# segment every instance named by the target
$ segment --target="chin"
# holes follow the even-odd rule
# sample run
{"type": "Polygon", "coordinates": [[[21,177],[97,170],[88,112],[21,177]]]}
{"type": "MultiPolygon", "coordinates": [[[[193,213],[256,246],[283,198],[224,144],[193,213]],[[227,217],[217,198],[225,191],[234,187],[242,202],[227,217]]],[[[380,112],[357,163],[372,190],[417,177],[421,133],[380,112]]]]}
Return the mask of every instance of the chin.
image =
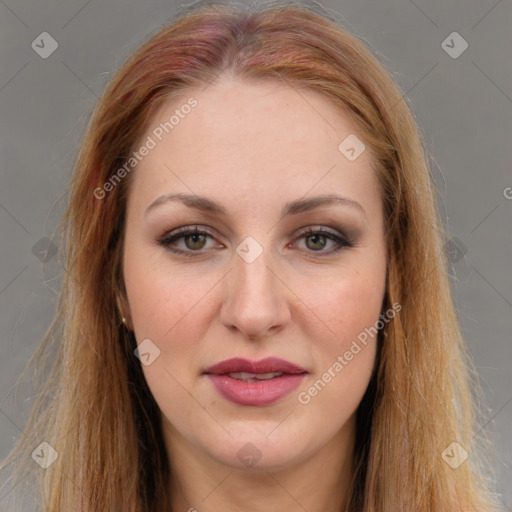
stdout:
{"type": "Polygon", "coordinates": [[[231,433],[232,437],[227,434],[220,439],[203,440],[201,444],[203,450],[219,463],[230,468],[238,470],[263,471],[278,471],[292,467],[302,458],[307,456],[306,452],[314,448],[306,439],[289,429],[279,429],[275,421],[270,429],[267,421],[259,428],[246,423],[245,428],[234,429],[226,429],[231,433]]]}

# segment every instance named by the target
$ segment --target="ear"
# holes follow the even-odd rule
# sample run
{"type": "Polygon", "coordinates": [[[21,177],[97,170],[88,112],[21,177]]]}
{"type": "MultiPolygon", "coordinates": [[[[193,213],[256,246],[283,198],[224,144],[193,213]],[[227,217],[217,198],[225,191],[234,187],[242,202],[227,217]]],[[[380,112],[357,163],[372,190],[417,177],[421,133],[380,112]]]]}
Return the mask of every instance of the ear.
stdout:
{"type": "Polygon", "coordinates": [[[132,321],[131,312],[128,300],[125,293],[121,293],[121,294],[117,296],[117,304],[121,321],[125,324],[126,328],[133,331],[133,325],[132,321]]]}

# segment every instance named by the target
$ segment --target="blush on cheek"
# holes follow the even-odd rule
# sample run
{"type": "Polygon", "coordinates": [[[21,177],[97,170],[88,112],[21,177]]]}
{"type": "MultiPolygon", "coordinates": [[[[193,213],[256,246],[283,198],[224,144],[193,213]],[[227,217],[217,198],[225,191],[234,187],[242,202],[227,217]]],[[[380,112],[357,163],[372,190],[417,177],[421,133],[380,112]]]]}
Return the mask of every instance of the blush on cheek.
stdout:
{"type": "Polygon", "coordinates": [[[208,286],[201,286],[201,281],[193,281],[193,286],[188,279],[185,284],[179,280],[170,278],[161,272],[141,273],[127,265],[125,275],[129,276],[125,281],[128,296],[130,300],[130,310],[134,319],[135,331],[148,338],[150,334],[156,338],[165,339],[167,335],[182,324],[198,318],[198,313],[201,301],[208,292],[208,286]]]}
{"type": "Polygon", "coordinates": [[[319,316],[324,322],[325,328],[335,333],[338,341],[338,349],[342,348],[356,338],[358,334],[374,324],[378,319],[381,312],[385,288],[385,283],[381,276],[372,276],[364,277],[360,274],[353,278],[339,281],[335,288],[331,286],[328,290],[324,287],[317,290],[316,299],[309,294],[308,301],[311,310],[319,316]]]}

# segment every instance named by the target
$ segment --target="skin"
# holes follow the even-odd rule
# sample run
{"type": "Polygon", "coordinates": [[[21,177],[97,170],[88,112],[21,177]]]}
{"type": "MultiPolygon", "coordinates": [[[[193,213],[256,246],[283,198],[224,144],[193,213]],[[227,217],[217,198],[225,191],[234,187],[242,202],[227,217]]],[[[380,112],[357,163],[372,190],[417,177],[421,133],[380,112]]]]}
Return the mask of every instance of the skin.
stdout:
{"type": "Polygon", "coordinates": [[[386,263],[382,201],[369,150],[351,162],[337,149],[341,141],[357,131],[348,116],[316,92],[297,90],[277,81],[256,82],[224,75],[208,88],[187,90],[181,99],[165,105],[151,121],[143,140],[192,96],[199,104],[137,164],[128,198],[123,267],[127,295],[122,306],[138,343],[150,338],[161,354],[143,370],[152,393],[161,410],[165,441],[173,475],[169,485],[174,511],[304,511],[340,511],[346,502],[347,486],[351,476],[356,410],[369,383],[377,352],[374,338],[306,405],[299,403],[298,393],[308,389],[348,350],[358,335],[378,321],[385,292],[386,263]],[[310,372],[299,388],[273,404],[258,407],[237,405],[223,398],[203,373],[207,367],[235,356],[255,360],[270,356],[281,357],[310,372]],[[347,204],[334,204],[281,218],[279,213],[286,202],[328,194],[338,194],[360,204],[365,212],[347,204]],[[202,212],[174,200],[145,211],[162,194],[178,193],[205,195],[226,207],[227,215],[202,212]],[[175,254],[155,241],[181,226],[209,227],[214,235],[198,239],[190,236],[174,241],[172,247],[193,253],[192,257],[175,254]],[[337,244],[328,238],[301,235],[308,228],[323,228],[350,238],[354,245],[332,252],[337,244]],[[235,250],[248,235],[261,245],[263,253],[249,264],[235,250]],[[254,466],[248,467],[236,455],[246,443],[252,443],[262,456],[254,466]]]}

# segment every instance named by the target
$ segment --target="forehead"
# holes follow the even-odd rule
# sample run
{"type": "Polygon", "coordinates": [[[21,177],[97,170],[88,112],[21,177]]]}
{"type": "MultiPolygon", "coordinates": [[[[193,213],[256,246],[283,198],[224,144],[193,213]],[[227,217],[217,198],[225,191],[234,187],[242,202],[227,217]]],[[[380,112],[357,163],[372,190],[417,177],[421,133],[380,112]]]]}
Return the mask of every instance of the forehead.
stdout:
{"type": "Polygon", "coordinates": [[[360,197],[363,190],[375,189],[376,183],[369,151],[364,151],[355,161],[349,161],[339,149],[340,142],[357,132],[355,124],[345,112],[318,93],[307,89],[293,87],[275,80],[255,81],[229,76],[201,89],[187,89],[182,95],[163,106],[150,121],[141,143],[149,137],[154,141],[154,148],[137,164],[133,184],[139,195],[150,200],[155,194],[178,190],[182,192],[214,195],[221,200],[250,199],[287,201],[282,195],[286,190],[294,199],[311,191],[318,193],[331,192],[335,189],[360,197]]]}

